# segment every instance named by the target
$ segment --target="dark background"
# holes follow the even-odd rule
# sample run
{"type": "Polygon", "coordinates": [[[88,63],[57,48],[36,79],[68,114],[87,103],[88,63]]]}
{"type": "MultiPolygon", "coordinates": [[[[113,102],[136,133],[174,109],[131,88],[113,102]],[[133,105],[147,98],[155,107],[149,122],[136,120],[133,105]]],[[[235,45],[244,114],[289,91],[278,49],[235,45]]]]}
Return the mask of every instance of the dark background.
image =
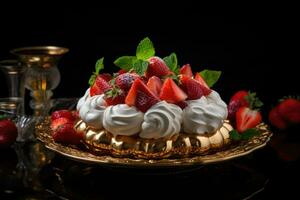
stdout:
{"type": "MultiPolygon", "coordinates": [[[[68,47],[71,51],[61,59],[59,66],[62,77],[60,84],[54,93],[54,97],[78,97],[82,95],[88,86],[87,82],[97,59],[103,56],[105,57],[105,71],[110,72],[118,70],[113,64],[113,60],[122,55],[133,55],[138,42],[146,36],[150,37],[155,46],[157,55],[163,57],[175,51],[179,58],[179,64],[191,63],[194,71],[200,71],[205,68],[223,71],[223,76],[215,87],[227,102],[232,94],[239,89],[248,89],[257,92],[268,108],[284,95],[299,94],[298,74],[296,70],[297,65],[292,64],[293,55],[291,47],[296,45],[295,39],[297,26],[295,26],[296,18],[276,11],[272,13],[266,10],[245,12],[218,14],[218,10],[214,10],[209,14],[204,14],[205,8],[200,6],[179,4],[175,7],[152,5],[136,7],[131,7],[116,3],[115,5],[82,6],[78,7],[73,6],[41,5],[39,7],[3,6],[0,15],[1,30],[0,35],[0,59],[13,58],[8,51],[17,47],[39,45],[55,45],[68,47]]],[[[1,72],[0,78],[1,82],[1,97],[8,95],[5,86],[4,76],[1,72]]]]}

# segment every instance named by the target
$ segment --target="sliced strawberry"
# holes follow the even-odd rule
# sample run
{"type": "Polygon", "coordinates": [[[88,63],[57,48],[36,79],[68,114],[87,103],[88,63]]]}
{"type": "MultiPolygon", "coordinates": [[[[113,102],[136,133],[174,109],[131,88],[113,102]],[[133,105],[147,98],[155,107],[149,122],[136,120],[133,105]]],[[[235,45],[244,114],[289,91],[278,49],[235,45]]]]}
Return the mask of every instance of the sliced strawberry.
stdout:
{"type": "Polygon", "coordinates": [[[97,75],[106,81],[109,82],[112,78],[112,76],[108,73],[101,73],[103,74],[101,74],[97,75]]]}
{"type": "Polygon", "coordinates": [[[52,121],[59,118],[66,118],[70,120],[74,120],[75,119],[71,111],[67,110],[56,110],[58,111],[54,111],[51,115],[51,119],[52,121]]]}
{"type": "Polygon", "coordinates": [[[115,96],[105,97],[105,100],[107,104],[107,106],[120,104],[124,104],[125,103],[126,93],[124,92],[122,92],[120,93],[115,96]]]}
{"type": "Polygon", "coordinates": [[[187,97],[187,96],[184,91],[181,90],[177,85],[171,78],[167,78],[164,82],[160,93],[160,99],[163,100],[167,101],[169,103],[173,103],[175,104],[179,102],[184,101],[187,97]]]}
{"type": "Polygon", "coordinates": [[[51,129],[55,131],[57,128],[65,124],[73,124],[73,120],[71,120],[67,118],[58,118],[52,121],[51,122],[51,129]]]}
{"type": "Polygon", "coordinates": [[[181,87],[185,93],[186,93],[188,97],[187,99],[189,100],[193,100],[201,98],[204,94],[204,91],[207,89],[197,81],[194,79],[190,78],[186,76],[182,76],[180,79],[181,83],[181,87]]]}
{"type": "Polygon", "coordinates": [[[130,106],[136,106],[140,111],[145,112],[152,106],[158,102],[159,102],[159,99],[140,79],[136,79],[133,83],[131,88],[129,91],[127,97],[126,95],[125,103],[130,106]]]}
{"type": "Polygon", "coordinates": [[[145,74],[146,78],[149,78],[153,76],[156,76],[160,78],[169,74],[170,72],[169,68],[167,66],[163,60],[161,58],[157,57],[152,57],[148,59],[149,63],[147,70],[145,74]]]}
{"type": "Polygon", "coordinates": [[[248,107],[249,106],[249,102],[246,100],[246,96],[248,96],[248,91],[243,90],[239,90],[241,91],[236,92],[231,98],[229,102],[228,109],[228,119],[231,121],[235,121],[235,117],[236,113],[239,108],[244,106],[248,107]]]}
{"type": "Polygon", "coordinates": [[[296,99],[290,98],[288,98],[281,102],[278,106],[278,113],[287,121],[291,123],[300,123],[300,101],[296,99]]]}
{"type": "Polygon", "coordinates": [[[186,64],[180,68],[180,74],[186,76],[190,78],[194,77],[193,76],[192,70],[190,64],[186,64]]]}
{"type": "Polygon", "coordinates": [[[155,96],[159,96],[162,85],[162,83],[161,79],[155,76],[153,76],[150,78],[149,79],[147,83],[147,87],[155,94],[157,95],[155,96]]]}
{"type": "Polygon", "coordinates": [[[175,104],[180,107],[182,109],[184,109],[187,105],[188,107],[188,105],[186,101],[182,101],[175,104]]]}
{"type": "Polygon", "coordinates": [[[247,130],[248,129],[253,128],[258,125],[262,121],[262,117],[260,112],[256,110],[251,110],[250,108],[246,107],[240,107],[236,113],[236,125],[237,131],[241,133],[247,130]]]}
{"type": "Polygon", "coordinates": [[[288,122],[279,114],[278,110],[278,106],[274,107],[269,113],[268,118],[270,123],[274,126],[279,129],[284,129],[288,127],[288,122]]]}
{"type": "Polygon", "coordinates": [[[83,134],[79,132],[76,132],[73,127],[73,124],[65,124],[60,126],[53,132],[52,136],[55,142],[58,142],[66,144],[72,144],[76,145],[80,143],[80,142],[83,138],[83,134]]]}
{"type": "Polygon", "coordinates": [[[126,91],[129,90],[134,80],[140,77],[138,74],[134,73],[124,73],[119,75],[118,75],[115,80],[116,85],[120,88],[126,91]]]}
{"type": "Polygon", "coordinates": [[[93,85],[91,86],[90,91],[90,96],[98,95],[102,94],[111,88],[111,87],[108,82],[99,76],[98,75],[93,85]]]}
{"type": "Polygon", "coordinates": [[[203,87],[204,85],[205,90],[203,91],[205,96],[209,95],[211,92],[211,90],[205,81],[201,76],[200,73],[196,73],[195,77],[194,79],[198,81],[203,87]]]}

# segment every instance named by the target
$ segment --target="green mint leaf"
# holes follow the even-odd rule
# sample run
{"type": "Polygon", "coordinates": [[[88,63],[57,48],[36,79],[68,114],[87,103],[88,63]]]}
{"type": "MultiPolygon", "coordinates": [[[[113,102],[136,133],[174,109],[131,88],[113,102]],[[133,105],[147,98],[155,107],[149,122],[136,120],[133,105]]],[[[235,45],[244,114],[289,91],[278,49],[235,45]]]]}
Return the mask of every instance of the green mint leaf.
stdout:
{"type": "Polygon", "coordinates": [[[92,86],[94,83],[96,79],[97,75],[95,74],[96,73],[92,74],[90,78],[88,83],[90,84],[88,85],[92,86]]]}
{"type": "Polygon", "coordinates": [[[2,120],[7,118],[7,115],[3,114],[4,115],[0,115],[0,120],[2,120]]]}
{"type": "Polygon", "coordinates": [[[142,60],[146,60],[151,57],[155,55],[155,50],[153,44],[149,38],[147,37],[143,39],[138,45],[136,51],[136,56],[137,58],[142,60]]]}
{"type": "Polygon", "coordinates": [[[104,57],[103,57],[99,59],[98,59],[95,66],[95,72],[97,76],[101,70],[105,68],[104,67],[103,60],[104,62],[104,57]]]}
{"type": "Polygon", "coordinates": [[[235,130],[233,130],[229,132],[230,138],[231,139],[235,141],[238,141],[242,139],[241,133],[240,135],[237,130],[233,129],[235,130]]]}
{"type": "Polygon", "coordinates": [[[181,69],[179,69],[177,57],[175,53],[171,53],[170,55],[164,58],[163,59],[166,64],[169,68],[170,70],[176,74],[179,74],[179,70],[181,69]]]}
{"type": "Polygon", "coordinates": [[[149,63],[147,61],[139,60],[141,59],[137,60],[136,61],[133,65],[133,70],[138,74],[142,76],[143,76],[145,72],[147,69],[149,63]]]}
{"type": "Polygon", "coordinates": [[[247,129],[247,130],[241,133],[241,139],[244,140],[248,140],[255,136],[259,135],[260,133],[257,129],[253,128],[249,129],[247,129]]]}
{"type": "Polygon", "coordinates": [[[133,66],[133,65],[137,59],[135,56],[124,56],[117,58],[114,62],[114,64],[122,69],[127,70],[125,71],[129,71],[133,66]]]}
{"type": "Polygon", "coordinates": [[[203,78],[209,87],[211,87],[217,82],[221,75],[221,71],[209,70],[204,70],[200,72],[201,77],[203,78]]]}

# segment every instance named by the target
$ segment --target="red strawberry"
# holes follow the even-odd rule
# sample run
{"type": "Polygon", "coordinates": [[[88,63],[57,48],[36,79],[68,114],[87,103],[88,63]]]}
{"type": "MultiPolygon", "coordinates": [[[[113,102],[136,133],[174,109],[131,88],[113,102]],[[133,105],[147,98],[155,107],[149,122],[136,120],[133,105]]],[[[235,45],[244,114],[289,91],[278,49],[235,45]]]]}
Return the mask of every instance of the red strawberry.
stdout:
{"type": "Polygon", "coordinates": [[[153,76],[156,76],[160,78],[169,74],[170,72],[169,68],[167,66],[163,60],[161,58],[157,57],[152,57],[148,59],[149,63],[147,70],[145,74],[146,78],[149,78],[153,76]]]}
{"type": "Polygon", "coordinates": [[[194,79],[188,78],[187,76],[183,76],[180,78],[181,82],[181,87],[185,93],[186,93],[188,97],[187,99],[189,100],[193,100],[201,98],[204,94],[204,91],[207,89],[197,81],[194,79]]]}
{"type": "Polygon", "coordinates": [[[52,121],[59,118],[66,118],[70,120],[74,120],[75,119],[71,111],[67,110],[56,110],[58,111],[54,111],[51,115],[51,119],[52,121]]]}
{"type": "Polygon", "coordinates": [[[261,123],[262,119],[261,113],[259,111],[255,110],[251,110],[250,108],[246,107],[240,107],[236,113],[236,125],[237,131],[241,133],[247,130],[248,129],[253,128],[260,123],[261,123]]]}
{"type": "Polygon", "coordinates": [[[274,107],[269,113],[268,118],[270,123],[274,126],[279,129],[284,129],[288,127],[288,124],[286,120],[279,114],[278,110],[278,106],[274,107]]]}
{"type": "Polygon", "coordinates": [[[162,83],[161,79],[155,76],[153,76],[150,78],[149,79],[147,83],[147,86],[152,92],[158,96],[159,96],[162,85],[162,83]]]}
{"type": "Polygon", "coordinates": [[[184,101],[187,97],[187,96],[177,85],[171,78],[167,78],[163,84],[160,94],[160,99],[163,100],[167,101],[169,103],[173,103],[175,104],[179,102],[184,101]]]}
{"type": "Polygon", "coordinates": [[[80,118],[79,113],[79,111],[77,110],[73,111],[72,110],[72,115],[75,121],[76,120],[80,118]]]}
{"type": "Polygon", "coordinates": [[[201,76],[200,73],[196,73],[195,77],[194,79],[198,81],[203,87],[204,85],[205,90],[203,91],[205,96],[209,95],[211,92],[211,90],[205,81],[201,76]]]}
{"type": "Polygon", "coordinates": [[[73,124],[74,121],[67,118],[58,118],[56,119],[51,121],[51,128],[52,130],[56,130],[59,126],[61,126],[65,124],[73,124]]]}
{"type": "Polygon", "coordinates": [[[281,102],[278,106],[278,113],[287,121],[291,123],[300,123],[300,101],[296,99],[290,98],[288,98],[281,102]]]}
{"type": "Polygon", "coordinates": [[[107,90],[111,88],[111,87],[108,82],[99,76],[98,75],[93,85],[91,86],[90,91],[90,96],[98,95],[102,94],[107,91],[107,90]]]}
{"type": "Polygon", "coordinates": [[[127,72],[125,69],[121,69],[117,72],[120,76],[120,74],[123,74],[127,72]]]}
{"type": "Polygon", "coordinates": [[[122,91],[118,94],[106,97],[105,96],[105,100],[107,104],[107,106],[120,104],[124,104],[126,96],[126,93],[122,91]]]}
{"type": "Polygon", "coordinates": [[[76,145],[79,144],[83,137],[83,134],[79,132],[75,132],[77,131],[73,128],[73,124],[68,124],[70,123],[59,126],[53,133],[52,136],[55,142],[58,142],[68,144],[72,144],[76,145]]]}
{"type": "Polygon", "coordinates": [[[192,70],[190,64],[185,64],[185,65],[181,67],[180,72],[180,74],[186,76],[190,78],[194,77],[193,76],[192,70]]]}
{"type": "Polygon", "coordinates": [[[182,109],[183,109],[188,105],[186,101],[182,101],[175,104],[180,107],[182,109]]]}
{"type": "Polygon", "coordinates": [[[112,76],[108,73],[101,73],[103,74],[101,74],[97,75],[106,81],[109,82],[112,78],[112,76]]]}
{"type": "Polygon", "coordinates": [[[134,80],[140,77],[138,74],[134,73],[124,73],[119,75],[118,75],[115,80],[116,85],[120,88],[126,91],[129,90],[134,80]]]}
{"type": "Polygon", "coordinates": [[[246,100],[246,96],[248,96],[248,91],[242,90],[241,90],[237,92],[231,97],[228,107],[228,119],[233,122],[234,120],[235,122],[235,115],[237,111],[240,107],[246,106],[247,107],[249,106],[249,102],[246,100]]]}
{"type": "Polygon", "coordinates": [[[133,83],[131,88],[129,91],[127,97],[126,95],[125,103],[130,106],[136,106],[140,111],[145,112],[153,105],[159,102],[159,98],[148,88],[147,87],[140,79],[136,79],[133,83]]]}
{"type": "Polygon", "coordinates": [[[7,147],[12,144],[16,140],[18,133],[16,125],[11,120],[7,119],[4,119],[0,121],[0,147],[7,147]]]}

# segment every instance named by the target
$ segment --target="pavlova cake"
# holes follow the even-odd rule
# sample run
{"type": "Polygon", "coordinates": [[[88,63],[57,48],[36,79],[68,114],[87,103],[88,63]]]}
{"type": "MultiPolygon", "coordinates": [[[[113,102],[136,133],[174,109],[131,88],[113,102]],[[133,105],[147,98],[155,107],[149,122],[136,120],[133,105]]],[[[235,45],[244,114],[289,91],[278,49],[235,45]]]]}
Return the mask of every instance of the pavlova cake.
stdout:
{"type": "Polygon", "coordinates": [[[164,58],[157,57],[152,43],[147,37],[139,43],[136,52],[136,56],[124,56],[117,59],[114,64],[122,69],[112,75],[100,71],[104,68],[103,57],[96,62],[96,69],[89,81],[90,86],[76,105],[80,120],[75,125],[75,131],[83,133],[83,143],[92,151],[99,154],[107,154],[115,156],[141,158],[155,158],[182,157],[196,155],[201,155],[226,148],[230,142],[229,132],[234,130],[227,120],[228,111],[227,106],[218,93],[210,88],[220,76],[221,72],[217,71],[203,70],[198,73],[193,73],[190,65],[186,64],[181,67],[178,66],[176,54],[174,53],[164,58]]]}

